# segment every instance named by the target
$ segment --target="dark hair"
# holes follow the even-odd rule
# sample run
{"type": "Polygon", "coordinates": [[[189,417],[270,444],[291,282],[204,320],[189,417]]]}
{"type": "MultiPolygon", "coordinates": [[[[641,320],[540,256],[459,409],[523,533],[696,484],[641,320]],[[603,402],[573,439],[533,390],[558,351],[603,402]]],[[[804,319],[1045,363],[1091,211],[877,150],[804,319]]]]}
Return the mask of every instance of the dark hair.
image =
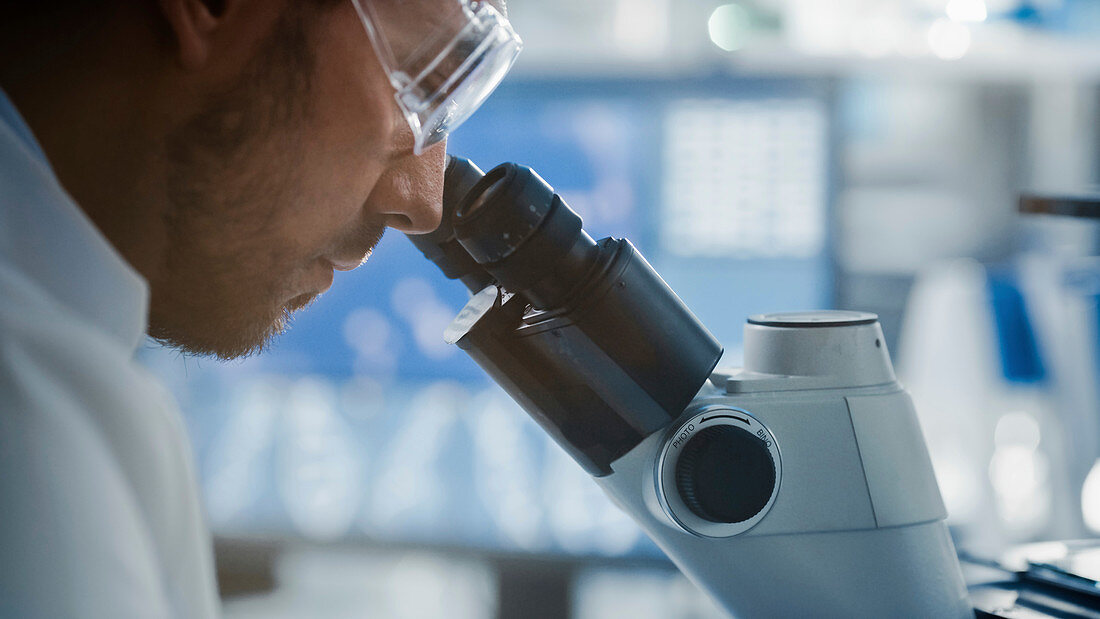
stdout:
{"type": "Polygon", "coordinates": [[[0,80],[34,71],[34,67],[41,65],[45,57],[57,55],[57,42],[76,39],[93,24],[98,22],[115,0],[60,0],[43,2],[38,0],[5,0],[0,5],[0,80]]]}
{"type": "Polygon", "coordinates": [[[22,27],[28,25],[43,25],[73,20],[74,16],[83,16],[112,4],[114,0],[60,0],[47,2],[32,0],[5,0],[0,5],[0,32],[6,35],[17,34],[22,27]]]}
{"type": "MultiPolygon", "coordinates": [[[[61,55],[65,50],[109,19],[121,0],[0,0],[0,88],[8,79],[18,79],[31,73],[51,58],[61,55]]],[[[158,30],[165,41],[171,40],[168,25],[164,23],[154,0],[147,0],[143,3],[153,24],[160,22],[158,30]]],[[[310,6],[325,8],[334,6],[344,0],[288,0],[292,9],[310,6]]],[[[226,0],[204,0],[212,13],[218,14],[225,10],[226,0]]]]}

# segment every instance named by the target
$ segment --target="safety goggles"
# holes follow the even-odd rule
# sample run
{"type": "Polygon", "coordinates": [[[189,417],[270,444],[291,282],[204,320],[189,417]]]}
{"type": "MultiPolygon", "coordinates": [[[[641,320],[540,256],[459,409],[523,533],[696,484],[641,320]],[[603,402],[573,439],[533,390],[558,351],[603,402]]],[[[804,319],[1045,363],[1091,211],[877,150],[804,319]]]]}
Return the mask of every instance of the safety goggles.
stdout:
{"type": "Polygon", "coordinates": [[[522,48],[522,42],[507,20],[487,2],[476,0],[352,0],[381,63],[395,90],[395,99],[415,135],[414,152],[418,155],[442,140],[473,113],[501,82],[522,48]]]}

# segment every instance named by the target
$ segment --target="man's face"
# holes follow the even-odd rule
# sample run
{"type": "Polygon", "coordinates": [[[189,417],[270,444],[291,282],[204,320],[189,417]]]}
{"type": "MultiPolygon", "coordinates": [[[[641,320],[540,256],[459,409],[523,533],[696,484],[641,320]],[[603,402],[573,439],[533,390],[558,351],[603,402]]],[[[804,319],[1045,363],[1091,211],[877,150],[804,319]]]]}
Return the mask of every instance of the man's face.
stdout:
{"type": "Polygon", "coordinates": [[[393,92],[350,2],[324,8],[294,1],[242,75],[210,97],[202,109],[173,131],[166,141],[169,240],[165,265],[151,283],[150,335],[191,352],[234,358],[255,352],[285,327],[290,313],[308,304],[332,284],[333,270],[349,270],[363,262],[388,226],[407,232],[429,232],[439,225],[445,143],[439,143],[419,157],[412,155],[413,135],[393,100],[393,92]]]}

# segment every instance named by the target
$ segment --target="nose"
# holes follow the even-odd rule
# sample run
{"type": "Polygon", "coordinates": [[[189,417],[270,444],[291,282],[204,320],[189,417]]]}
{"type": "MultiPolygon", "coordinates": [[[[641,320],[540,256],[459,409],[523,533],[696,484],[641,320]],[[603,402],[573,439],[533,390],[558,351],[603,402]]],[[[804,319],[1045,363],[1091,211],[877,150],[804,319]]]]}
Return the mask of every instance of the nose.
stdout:
{"type": "Polygon", "coordinates": [[[383,220],[385,225],[405,233],[421,234],[433,231],[439,226],[442,215],[442,202],[446,152],[446,141],[442,141],[418,156],[410,153],[394,162],[378,180],[367,201],[368,209],[383,220]]]}

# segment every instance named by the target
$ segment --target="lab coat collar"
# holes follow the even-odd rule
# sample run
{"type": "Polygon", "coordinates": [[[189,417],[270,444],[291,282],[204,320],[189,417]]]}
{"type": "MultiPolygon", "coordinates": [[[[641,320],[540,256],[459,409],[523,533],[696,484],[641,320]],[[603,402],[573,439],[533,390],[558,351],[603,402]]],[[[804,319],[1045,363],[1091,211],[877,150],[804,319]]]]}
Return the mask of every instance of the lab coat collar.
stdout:
{"type": "Polygon", "coordinates": [[[46,293],[117,340],[130,351],[135,351],[143,340],[147,325],[149,290],[146,281],[118,252],[62,187],[30,129],[6,95],[0,89],[0,267],[10,265],[43,288],[46,293]]]}

